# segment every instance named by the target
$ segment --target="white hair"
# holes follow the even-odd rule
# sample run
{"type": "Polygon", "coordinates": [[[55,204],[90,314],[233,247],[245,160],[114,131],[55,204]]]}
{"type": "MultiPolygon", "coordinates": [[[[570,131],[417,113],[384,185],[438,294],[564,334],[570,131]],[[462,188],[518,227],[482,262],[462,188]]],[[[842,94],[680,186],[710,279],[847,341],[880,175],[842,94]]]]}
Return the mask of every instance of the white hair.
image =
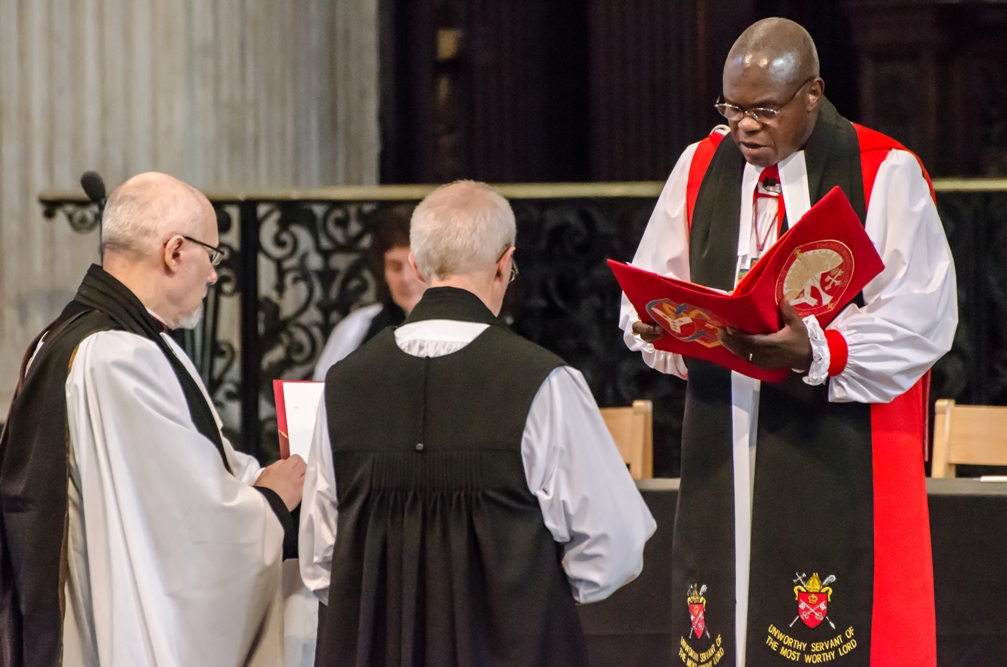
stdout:
{"type": "Polygon", "coordinates": [[[442,279],[449,276],[470,274],[491,268],[505,250],[514,245],[516,234],[515,216],[507,200],[486,184],[468,180],[462,180],[439,187],[422,200],[413,212],[410,228],[410,245],[418,270],[426,278],[433,276],[442,279]]]}
{"type": "Polygon", "coordinates": [[[190,234],[195,233],[200,217],[199,202],[190,186],[160,174],[142,174],[131,179],[115,190],[109,198],[103,213],[101,236],[101,248],[103,254],[108,251],[141,257],[154,250],[164,235],[173,233],[190,234]]]}

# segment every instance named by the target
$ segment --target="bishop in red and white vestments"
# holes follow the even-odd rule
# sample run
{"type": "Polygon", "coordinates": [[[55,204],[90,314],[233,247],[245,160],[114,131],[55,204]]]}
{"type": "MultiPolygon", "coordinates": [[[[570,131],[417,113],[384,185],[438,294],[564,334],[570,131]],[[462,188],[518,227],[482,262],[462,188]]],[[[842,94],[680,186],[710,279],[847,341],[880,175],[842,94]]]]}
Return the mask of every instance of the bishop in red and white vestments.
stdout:
{"type": "Polygon", "coordinates": [[[667,181],[632,263],[642,269],[729,291],[748,267],[835,185],[843,188],[886,268],[823,330],[813,316],[805,319],[815,359],[807,374],[794,373],[783,383],[762,383],[718,366],[656,349],[631,333],[638,316],[624,297],[620,324],[627,344],[653,368],[688,380],[682,443],[681,485],[673,548],[673,623],[677,658],[703,664],[771,665],[823,661],[843,665],[936,665],[936,647],[932,565],[924,466],[929,369],[951,346],[958,319],[954,265],[927,174],[918,158],[892,139],[843,119],[823,97],[817,123],[805,147],[764,170],[747,163],[723,127],[685,150],[667,181]],[[696,606],[688,597],[702,586],[705,630],[700,638],[691,626],[696,606]]]}

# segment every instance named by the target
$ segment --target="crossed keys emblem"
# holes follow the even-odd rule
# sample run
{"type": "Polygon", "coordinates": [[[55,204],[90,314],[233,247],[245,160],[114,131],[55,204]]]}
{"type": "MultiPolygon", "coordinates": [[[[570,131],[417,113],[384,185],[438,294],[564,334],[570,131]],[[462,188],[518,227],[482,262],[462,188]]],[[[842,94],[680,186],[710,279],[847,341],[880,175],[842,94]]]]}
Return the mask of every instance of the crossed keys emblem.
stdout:
{"type": "Polygon", "coordinates": [[[827,611],[827,603],[825,602],[820,603],[817,607],[811,607],[803,601],[800,601],[798,606],[799,612],[799,616],[802,616],[807,619],[812,613],[819,622],[824,618],[827,611]]]}
{"type": "Polygon", "coordinates": [[[842,284],[841,278],[842,278],[844,272],[840,267],[823,276],[826,283],[826,289],[830,290],[842,284]]]}
{"type": "Polygon", "coordinates": [[[798,603],[798,614],[791,623],[791,628],[799,618],[808,628],[815,628],[825,619],[834,630],[836,625],[827,616],[828,604],[831,600],[832,588],[828,585],[837,579],[834,575],[828,576],[824,582],[819,579],[818,573],[814,573],[811,578],[805,581],[806,573],[794,573],[798,576],[793,581],[798,584],[794,588],[795,598],[798,603]]]}
{"type": "Polygon", "coordinates": [[[705,622],[705,607],[706,601],[704,595],[707,590],[707,586],[705,584],[700,587],[695,583],[688,587],[687,600],[689,609],[691,626],[690,637],[702,638],[703,634],[707,630],[705,622]]]}

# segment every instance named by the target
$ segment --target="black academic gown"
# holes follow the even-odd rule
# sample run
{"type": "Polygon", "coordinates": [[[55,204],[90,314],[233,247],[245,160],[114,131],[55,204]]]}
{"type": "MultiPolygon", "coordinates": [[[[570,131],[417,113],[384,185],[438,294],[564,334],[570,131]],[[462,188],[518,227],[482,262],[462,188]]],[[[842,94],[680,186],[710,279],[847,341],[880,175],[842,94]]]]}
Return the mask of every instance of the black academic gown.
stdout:
{"type": "Polygon", "coordinates": [[[486,323],[490,326],[463,350],[437,358],[412,357],[398,348],[390,327],[328,370],[325,394],[338,497],[338,524],[328,601],[319,629],[316,665],[328,667],[586,667],[585,644],[568,581],[561,565],[562,549],[545,526],[538,500],[527,488],[521,449],[526,419],[537,391],[553,370],[564,363],[559,358],[506,330],[473,293],[452,288],[429,288],[405,322],[444,319],[486,323]]]}

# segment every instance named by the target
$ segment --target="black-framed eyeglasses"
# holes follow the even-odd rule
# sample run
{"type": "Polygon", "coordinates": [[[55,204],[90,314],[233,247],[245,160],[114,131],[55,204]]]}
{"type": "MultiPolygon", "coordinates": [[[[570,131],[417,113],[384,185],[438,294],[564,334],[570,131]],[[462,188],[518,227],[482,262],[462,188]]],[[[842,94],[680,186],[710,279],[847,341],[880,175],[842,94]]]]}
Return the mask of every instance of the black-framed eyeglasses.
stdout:
{"type": "Polygon", "coordinates": [[[217,267],[229,254],[228,249],[224,247],[213,246],[188,236],[183,236],[184,239],[193,243],[200,245],[210,251],[209,257],[212,265],[217,267]]]}
{"type": "MultiPolygon", "coordinates": [[[[511,260],[511,268],[509,280],[509,283],[513,283],[519,274],[519,271],[516,262],[512,255],[511,260]]],[[[504,256],[511,247],[506,247],[503,251],[498,258],[496,262],[498,263],[504,256]]]]}
{"type": "Polygon", "coordinates": [[[720,97],[714,108],[730,122],[740,122],[746,115],[761,124],[766,123],[771,124],[776,120],[785,107],[791,103],[809,82],[813,81],[818,77],[812,76],[801,84],[792,96],[780,106],[775,108],[763,107],[757,107],[749,109],[744,109],[736,105],[725,102],[720,97]]]}

